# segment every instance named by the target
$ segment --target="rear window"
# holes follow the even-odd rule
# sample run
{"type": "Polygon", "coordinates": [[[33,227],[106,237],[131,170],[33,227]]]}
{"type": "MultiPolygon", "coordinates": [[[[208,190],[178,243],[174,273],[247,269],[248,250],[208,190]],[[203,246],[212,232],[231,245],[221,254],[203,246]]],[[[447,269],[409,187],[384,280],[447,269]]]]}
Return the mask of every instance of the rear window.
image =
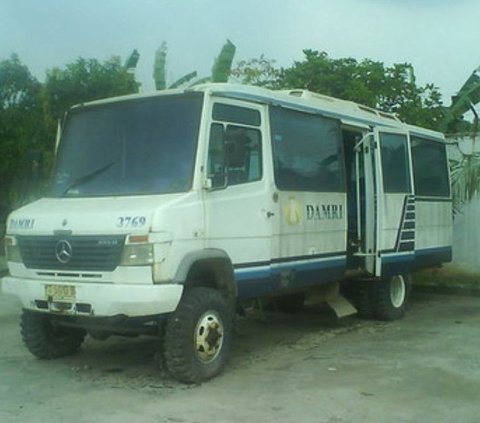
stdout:
{"type": "Polygon", "coordinates": [[[448,165],[446,151],[446,146],[443,142],[439,142],[415,136],[411,136],[411,142],[413,165],[414,183],[416,195],[436,197],[450,197],[450,186],[448,178],[448,165]]]}

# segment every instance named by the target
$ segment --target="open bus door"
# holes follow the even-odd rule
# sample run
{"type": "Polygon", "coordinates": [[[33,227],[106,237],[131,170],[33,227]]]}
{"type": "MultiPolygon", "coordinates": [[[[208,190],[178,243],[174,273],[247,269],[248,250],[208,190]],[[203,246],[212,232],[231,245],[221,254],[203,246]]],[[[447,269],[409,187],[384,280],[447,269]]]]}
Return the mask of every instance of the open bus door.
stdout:
{"type": "Polygon", "coordinates": [[[357,145],[356,151],[357,175],[357,188],[358,226],[362,241],[361,249],[358,255],[365,256],[365,268],[369,273],[378,277],[385,277],[409,272],[414,259],[415,227],[415,202],[413,194],[413,181],[409,134],[404,131],[393,130],[388,128],[375,128],[373,132],[366,135],[357,145]]]}

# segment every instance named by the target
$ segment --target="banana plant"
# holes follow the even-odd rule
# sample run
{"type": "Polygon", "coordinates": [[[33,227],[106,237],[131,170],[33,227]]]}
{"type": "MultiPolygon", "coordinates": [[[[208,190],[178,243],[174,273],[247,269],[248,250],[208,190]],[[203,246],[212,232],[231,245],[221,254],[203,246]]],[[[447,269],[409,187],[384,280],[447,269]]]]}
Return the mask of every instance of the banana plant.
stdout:
{"type": "Polygon", "coordinates": [[[211,76],[209,76],[195,80],[190,86],[198,85],[203,83],[212,82],[220,83],[223,82],[228,82],[229,77],[231,73],[231,69],[236,50],[235,45],[231,41],[227,39],[227,41],[222,48],[218,56],[215,60],[212,68],[212,72],[211,76]]]}
{"type": "Polygon", "coordinates": [[[452,102],[450,106],[447,110],[447,115],[444,124],[445,129],[447,130],[450,124],[454,122],[457,119],[463,116],[466,112],[471,111],[474,113],[474,127],[478,126],[478,117],[474,108],[474,106],[480,102],[480,66],[473,71],[473,72],[463,85],[456,96],[452,96],[452,102]],[[475,119],[477,124],[475,125],[475,119]]]}
{"type": "Polygon", "coordinates": [[[224,45],[219,55],[215,60],[214,64],[212,68],[212,76],[211,78],[212,82],[227,82],[231,72],[231,69],[236,50],[235,45],[231,41],[227,39],[227,41],[224,45]]]}
{"type": "Polygon", "coordinates": [[[458,212],[464,204],[471,201],[480,191],[480,155],[475,150],[475,142],[478,134],[479,118],[477,113],[475,107],[480,101],[480,67],[477,67],[463,85],[456,96],[452,97],[452,103],[448,109],[444,123],[444,130],[447,131],[466,113],[471,111],[474,117],[472,123],[470,136],[472,140],[472,146],[471,150],[468,154],[464,153],[459,149],[460,154],[460,158],[450,160],[452,183],[452,190],[454,205],[454,210],[458,212]]]}
{"type": "MultiPolygon", "coordinates": [[[[197,72],[194,71],[187,74],[168,86],[171,89],[183,86],[190,82],[190,86],[192,86],[207,82],[227,82],[230,75],[232,64],[236,49],[235,45],[228,39],[220,52],[219,56],[215,59],[211,76],[197,79],[197,72]]],[[[156,90],[163,90],[167,88],[166,77],[166,66],[167,46],[166,42],[162,42],[162,43],[155,53],[154,70],[153,74],[156,90]]]]}
{"type": "Polygon", "coordinates": [[[166,89],[166,80],[165,73],[167,46],[165,40],[156,51],[155,55],[154,64],[154,70],[153,74],[155,85],[156,90],[162,90],[166,89]]]}
{"type": "MultiPolygon", "coordinates": [[[[157,50],[155,54],[154,67],[153,78],[154,76],[155,86],[156,90],[163,90],[167,89],[166,76],[166,64],[167,48],[167,44],[164,40],[157,50]]],[[[197,72],[194,71],[180,78],[168,87],[169,89],[177,88],[185,84],[189,81],[197,76],[197,72]]]]}
{"type": "Polygon", "coordinates": [[[135,72],[134,71],[138,63],[140,55],[136,49],[135,48],[125,62],[124,67],[127,71],[135,72]]]}
{"type": "Polygon", "coordinates": [[[183,85],[197,76],[197,72],[195,71],[192,72],[180,78],[169,86],[170,89],[178,88],[183,85]]]}

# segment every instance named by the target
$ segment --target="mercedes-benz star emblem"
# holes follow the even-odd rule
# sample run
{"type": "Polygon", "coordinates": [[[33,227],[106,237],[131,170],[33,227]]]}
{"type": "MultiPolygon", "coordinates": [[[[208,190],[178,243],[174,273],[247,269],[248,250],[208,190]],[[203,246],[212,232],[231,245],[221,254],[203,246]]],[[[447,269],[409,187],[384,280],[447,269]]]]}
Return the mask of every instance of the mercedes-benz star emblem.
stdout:
{"type": "Polygon", "coordinates": [[[63,264],[67,264],[71,260],[73,251],[71,244],[66,240],[62,240],[58,241],[55,247],[55,251],[56,257],[59,262],[63,264]]]}

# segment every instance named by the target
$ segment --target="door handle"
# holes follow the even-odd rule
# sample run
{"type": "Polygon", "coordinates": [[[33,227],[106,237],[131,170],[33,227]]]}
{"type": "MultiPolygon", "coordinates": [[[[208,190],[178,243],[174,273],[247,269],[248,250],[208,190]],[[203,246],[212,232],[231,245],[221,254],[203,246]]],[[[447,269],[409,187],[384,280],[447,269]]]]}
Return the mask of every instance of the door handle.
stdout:
{"type": "Polygon", "coordinates": [[[266,215],[268,219],[269,218],[275,215],[275,213],[270,211],[266,211],[266,215]]]}

